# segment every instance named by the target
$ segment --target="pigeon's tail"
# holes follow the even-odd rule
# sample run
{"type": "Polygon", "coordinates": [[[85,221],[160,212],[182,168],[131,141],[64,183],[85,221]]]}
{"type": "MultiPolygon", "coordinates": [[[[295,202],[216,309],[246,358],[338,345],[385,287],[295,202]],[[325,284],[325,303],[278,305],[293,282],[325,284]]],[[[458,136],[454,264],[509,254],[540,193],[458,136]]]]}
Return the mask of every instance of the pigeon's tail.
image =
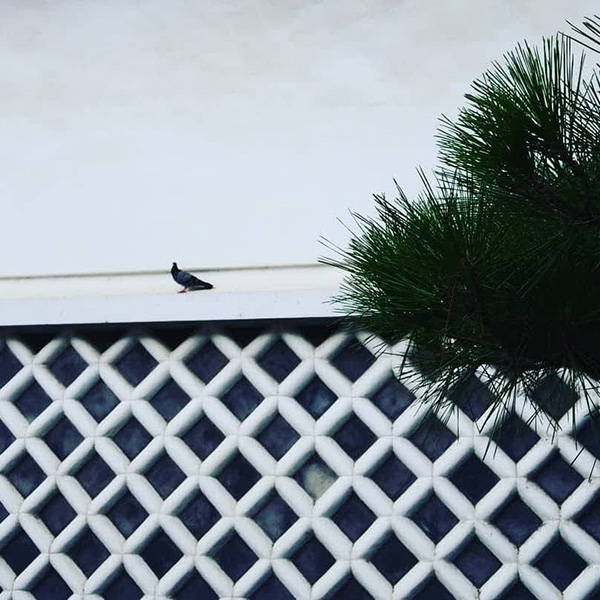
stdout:
{"type": "Polygon", "coordinates": [[[213,285],[207,282],[203,282],[200,284],[196,284],[191,286],[187,288],[187,291],[191,291],[208,290],[212,289],[215,287],[213,285]]]}

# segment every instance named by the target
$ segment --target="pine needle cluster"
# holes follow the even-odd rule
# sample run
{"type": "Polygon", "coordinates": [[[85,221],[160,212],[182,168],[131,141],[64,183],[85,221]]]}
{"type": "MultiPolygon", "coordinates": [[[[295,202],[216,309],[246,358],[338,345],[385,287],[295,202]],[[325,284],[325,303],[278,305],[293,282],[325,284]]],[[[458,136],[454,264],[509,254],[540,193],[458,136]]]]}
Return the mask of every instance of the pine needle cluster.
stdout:
{"type": "Polygon", "coordinates": [[[583,54],[574,52],[566,35],[546,39],[540,48],[520,44],[474,82],[456,119],[443,118],[438,133],[440,167],[430,179],[422,175],[423,192],[410,200],[399,187],[397,199],[375,196],[376,216],[354,215],[357,227],[345,249],[332,247],[335,255],[321,260],[345,271],[346,279],[335,301],[352,329],[369,331],[393,343],[406,339],[408,350],[405,362],[425,389],[421,395],[436,414],[451,414],[474,375],[484,373],[493,405],[510,411],[516,393],[530,393],[544,381],[561,379],[564,383],[538,405],[547,414],[561,416],[571,409],[583,390],[590,401],[589,411],[595,410],[589,391],[600,377],[600,82],[597,69],[586,73],[583,54]]]}

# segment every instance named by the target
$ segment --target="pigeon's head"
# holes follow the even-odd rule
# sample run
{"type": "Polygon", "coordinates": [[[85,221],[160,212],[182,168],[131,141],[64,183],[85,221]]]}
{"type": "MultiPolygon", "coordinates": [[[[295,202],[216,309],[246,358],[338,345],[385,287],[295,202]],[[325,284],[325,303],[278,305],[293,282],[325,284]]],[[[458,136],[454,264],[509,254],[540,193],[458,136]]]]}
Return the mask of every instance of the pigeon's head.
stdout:
{"type": "Polygon", "coordinates": [[[178,269],[177,263],[175,262],[172,263],[172,268],[177,269],[178,269]]]}

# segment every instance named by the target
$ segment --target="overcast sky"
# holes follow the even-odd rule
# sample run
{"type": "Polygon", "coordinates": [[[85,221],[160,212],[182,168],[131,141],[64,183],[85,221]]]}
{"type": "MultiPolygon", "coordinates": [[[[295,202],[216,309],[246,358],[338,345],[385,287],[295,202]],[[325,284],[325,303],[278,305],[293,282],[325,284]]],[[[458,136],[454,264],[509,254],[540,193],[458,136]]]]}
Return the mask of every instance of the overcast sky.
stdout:
{"type": "Polygon", "coordinates": [[[320,235],[343,241],[344,233],[336,218],[348,221],[348,208],[370,213],[372,192],[393,191],[393,177],[412,191],[417,188],[414,167],[433,165],[435,123],[441,112],[454,114],[471,80],[523,37],[533,42],[598,9],[592,0],[454,0],[450,2],[415,0],[346,0],[342,2],[239,0],[221,1],[195,0],[3,0],[0,4],[0,194],[3,210],[0,275],[95,272],[168,268],[173,259],[195,268],[315,262],[322,250],[317,241],[320,235]]]}

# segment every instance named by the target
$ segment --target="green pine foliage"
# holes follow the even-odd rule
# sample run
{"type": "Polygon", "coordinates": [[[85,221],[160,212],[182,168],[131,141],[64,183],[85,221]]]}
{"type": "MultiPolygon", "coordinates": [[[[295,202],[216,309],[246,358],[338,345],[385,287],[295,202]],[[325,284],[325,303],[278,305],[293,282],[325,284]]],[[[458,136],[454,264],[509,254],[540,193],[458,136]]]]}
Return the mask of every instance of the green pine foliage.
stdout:
{"type": "Polygon", "coordinates": [[[557,381],[556,374],[567,384],[546,395],[539,408],[558,417],[571,409],[578,394],[584,393],[592,412],[594,381],[600,378],[600,86],[597,70],[584,78],[584,57],[577,58],[566,36],[547,39],[539,49],[523,43],[475,81],[456,120],[442,119],[438,136],[441,166],[430,180],[422,175],[424,190],[418,198],[408,199],[400,188],[396,200],[375,196],[376,216],[354,215],[357,227],[345,249],[330,246],[334,255],[321,260],[345,271],[346,277],[336,302],[350,329],[365,330],[392,342],[408,340],[404,377],[411,373],[422,387],[421,397],[437,415],[448,416],[460,402],[474,374],[484,375],[494,407],[510,410],[517,392],[531,393],[543,381],[557,381]]]}

